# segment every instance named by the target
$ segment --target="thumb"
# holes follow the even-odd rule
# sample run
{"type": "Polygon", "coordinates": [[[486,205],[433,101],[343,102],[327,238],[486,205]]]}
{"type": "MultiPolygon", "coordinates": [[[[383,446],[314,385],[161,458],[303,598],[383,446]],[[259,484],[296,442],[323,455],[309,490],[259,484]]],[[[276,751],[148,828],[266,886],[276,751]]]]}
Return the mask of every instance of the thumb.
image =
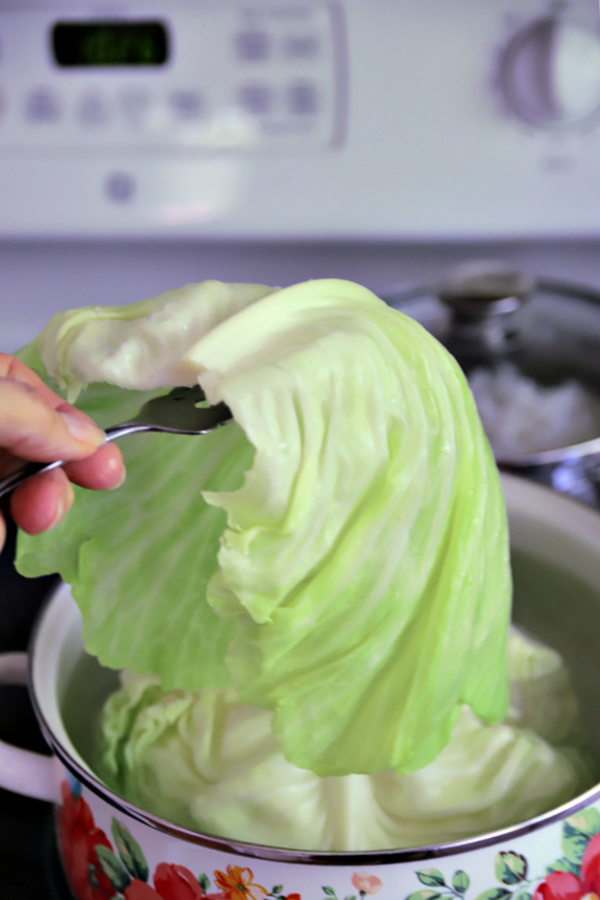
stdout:
{"type": "Polygon", "coordinates": [[[29,385],[6,379],[0,379],[0,447],[19,458],[44,462],[60,459],[76,460],[88,456],[104,443],[105,436],[101,429],[88,417],[68,404],[50,405],[42,393],[29,385]]]}

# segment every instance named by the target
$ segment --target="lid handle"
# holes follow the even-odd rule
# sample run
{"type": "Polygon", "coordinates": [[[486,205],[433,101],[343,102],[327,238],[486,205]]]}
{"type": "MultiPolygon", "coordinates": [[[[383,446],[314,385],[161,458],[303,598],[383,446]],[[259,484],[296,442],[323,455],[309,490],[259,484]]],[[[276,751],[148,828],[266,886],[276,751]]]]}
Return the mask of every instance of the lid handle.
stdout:
{"type": "Polygon", "coordinates": [[[513,349],[519,337],[519,313],[534,293],[536,287],[534,278],[523,272],[505,264],[497,262],[482,261],[464,264],[452,270],[439,286],[437,292],[439,298],[451,311],[450,329],[447,343],[456,354],[484,355],[513,349]]]}

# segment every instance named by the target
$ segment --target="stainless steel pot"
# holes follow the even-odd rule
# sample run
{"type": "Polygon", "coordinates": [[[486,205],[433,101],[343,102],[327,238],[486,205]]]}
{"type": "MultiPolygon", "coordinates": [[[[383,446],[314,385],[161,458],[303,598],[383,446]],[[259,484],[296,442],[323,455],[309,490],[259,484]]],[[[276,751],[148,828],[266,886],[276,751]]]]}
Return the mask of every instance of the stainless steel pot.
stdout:
{"type": "MultiPolygon", "coordinates": [[[[590,428],[573,440],[547,446],[542,443],[534,450],[494,450],[500,468],[521,475],[570,495],[593,506],[600,506],[600,291],[552,279],[537,278],[502,263],[479,261],[462,264],[431,284],[394,285],[381,296],[389,304],[416,319],[442,342],[456,358],[470,380],[481,370],[495,378],[508,365],[522,378],[537,388],[549,391],[569,383],[582,388],[598,410],[590,428]]],[[[503,402],[517,403],[514,396],[503,402]]]]}

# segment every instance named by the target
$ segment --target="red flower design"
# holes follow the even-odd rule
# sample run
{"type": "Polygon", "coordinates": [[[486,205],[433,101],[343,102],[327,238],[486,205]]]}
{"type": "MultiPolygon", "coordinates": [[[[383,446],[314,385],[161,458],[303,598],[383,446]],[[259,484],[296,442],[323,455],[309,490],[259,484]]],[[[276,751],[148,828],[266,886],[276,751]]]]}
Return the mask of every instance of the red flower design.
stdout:
{"type": "Polygon", "coordinates": [[[114,889],[102,869],[95,848],[99,844],[112,850],[111,844],[104,832],[96,826],[90,808],[82,796],[75,797],[66,781],[61,784],[62,805],[60,809],[58,827],[60,845],[66,873],[74,894],[80,900],[112,900],[115,895],[114,889]]]}
{"type": "Polygon", "coordinates": [[[163,900],[203,900],[203,891],[199,882],[188,869],[179,865],[162,863],[157,866],[153,879],[155,887],[163,900]]]}
{"type": "Polygon", "coordinates": [[[532,900],[578,900],[585,896],[591,896],[600,897],[600,834],[596,834],[590,841],[583,856],[579,878],[572,873],[557,871],[551,873],[540,883],[533,896],[532,900]]]}
{"type": "Polygon", "coordinates": [[[143,881],[134,878],[124,892],[125,900],[207,900],[207,896],[203,892],[201,885],[190,870],[180,865],[160,863],[155,870],[153,878],[154,888],[143,881]]]}
{"type": "Polygon", "coordinates": [[[137,879],[133,879],[124,891],[124,897],[128,900],[164,900],[157,891],[144,881],[137,879]]]}

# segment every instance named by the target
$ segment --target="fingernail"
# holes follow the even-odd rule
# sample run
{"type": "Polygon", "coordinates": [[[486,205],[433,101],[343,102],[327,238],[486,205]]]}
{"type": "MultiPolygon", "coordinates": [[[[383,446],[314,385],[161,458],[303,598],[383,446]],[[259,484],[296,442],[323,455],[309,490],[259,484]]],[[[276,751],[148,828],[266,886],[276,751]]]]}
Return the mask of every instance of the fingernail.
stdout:
{"type": "Polygon", "coordinates": [[[63,519],[67,512],[67,505],[62,495],[57,501],[55,513],[51,523],[46,527],[49,528],[56,526],[63,519]]]}
{"type": "Polygon", "coordinates": [[[70,432],[77,440],[91,445],[97,447],[105,443],[106,437],[103,431],[91,421],[67,412],[59,412],[67,428],[70,432]]]}
{"type": "Polygon", "coordinates": [[[125,482],[127,477],[127,473],[126,470],[124,470],[120,479],[118,483],[111,488],[111,490],[116,490],[121,487],[125,482]]]}

